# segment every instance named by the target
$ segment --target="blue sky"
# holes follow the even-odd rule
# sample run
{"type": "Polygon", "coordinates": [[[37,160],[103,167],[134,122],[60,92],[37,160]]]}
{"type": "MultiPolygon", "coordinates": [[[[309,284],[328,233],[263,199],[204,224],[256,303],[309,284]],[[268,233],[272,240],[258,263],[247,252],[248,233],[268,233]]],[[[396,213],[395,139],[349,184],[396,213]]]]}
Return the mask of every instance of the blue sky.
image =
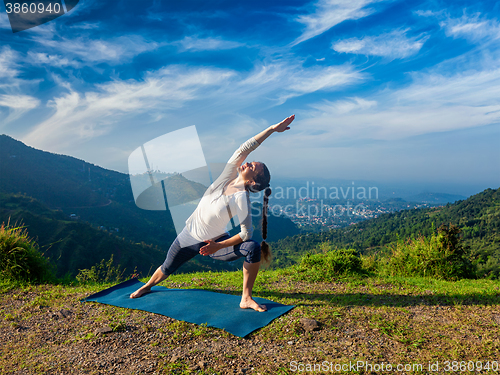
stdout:
{"type": "Polygon", "coordinates": [[[380,1],[358,0],[285,1],[107,1],[81,0],[71,12],[44,25],[13,34],[2,3],[0,18],[0,131],[42,150],[74,156],[104,167],[127,173],[127,158],[138,146],[166,133],[196,124],[207,162],[225,162],[239,144],[266,127],[295,112],[296,118],[290,131],[272,136],[252,157],[267,163],[274,177],[296,177],[311,180],[319,177],[387,182],[420,183],[465,193],[500,187],[500,3],[492,1],[380,1]]]}

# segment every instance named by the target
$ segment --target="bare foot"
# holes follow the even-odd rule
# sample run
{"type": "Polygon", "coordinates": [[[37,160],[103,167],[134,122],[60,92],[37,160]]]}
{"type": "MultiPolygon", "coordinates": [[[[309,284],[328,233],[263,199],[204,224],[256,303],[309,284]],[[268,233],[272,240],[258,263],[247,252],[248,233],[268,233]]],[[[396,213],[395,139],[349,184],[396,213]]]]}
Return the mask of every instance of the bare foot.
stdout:
{"type": "Polygon", "coordinates": [[[242,298],[241,302],[240,303],[240,308],[245,309],[254,309],[254,310],[259,312],[263,312],[267,311],[267,307],[264,305],[259,304],[250,297],[246,298],[242,298]]]}
{"type": "Polygon", "coordinates": [[[144,286],[140,288],[136,291],[130,295],[130,298],[138,298],[150,292],[150,288],[145,285],[144,286]]]}

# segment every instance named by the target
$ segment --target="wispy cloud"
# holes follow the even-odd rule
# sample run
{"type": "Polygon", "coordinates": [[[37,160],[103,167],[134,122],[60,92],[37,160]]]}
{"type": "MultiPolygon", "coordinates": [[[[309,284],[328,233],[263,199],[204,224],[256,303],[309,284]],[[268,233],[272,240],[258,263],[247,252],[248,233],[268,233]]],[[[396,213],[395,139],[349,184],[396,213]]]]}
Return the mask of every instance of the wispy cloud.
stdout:
{"type": "Polygon", "coordinates": [[[92,39],[87,37],[67,38],[56,39],[50,38],[34,37],[35,41],[43,46],[52,48],[55,54],[61,54],[69,58],[73,58],[86,63],[97,63],[101,62],[114,63],[119,63],[121,64],[142,53],[156,49],[160,44],[153,41],[149,41],[138,35],[128,35],[110,39],[92,39]]]}
{"type": "Polygon", "coordinates": [[[311,106],[314,110],[305,114],[307,118],[304,122],[311,131],[322,131],[326,134],[323,137],[324,142],[353,141],[361,139],[384,140],[395,140],[418,135],[435,133],[500,123],[500,69],[480,72],[473,71],[447,76],[434,73],[415,77],[415,82],[406,88],[390,91],[386,90],[371,98],[355,98],[334,102],[325,101],[311,106]]]}
{"type": "Polygon", "coordinates": [[[283,102],[289,98],[319,91],[332,91],[337,90],[346,86],[356,84],[366,80],[366,75],[356,70],[353,66],[347,64],[342,66],[318,67],[296,71],[292,74],[288,76],[288,81],[289,85],[285,91],[279,98],[283,102]]]}
{"type": "Polygon", "coordinates": [[[0,95],[0,106],[8,107],[14,109],[25,109],[29,110],[38,106],[40,102],[37,98],[25,95],[0,95]]]}
{"type": "Polygon", "coordinates": [[[116,127],[123,115],[138,115],[146,113],[153,115],[161,108],[162,111],[183,106],[185,102],[195,99],[203,94],[202,90],[212,85],[220,84],[232,76],[231,72],[216,69],[198,68],[186,69],[182,67],[170,67],[146,74],[143,80],[115,81],[97,86],[97,90],[80,94],[72,90],[68,93],[52,100],[47,105],[55,110],[50,118],[37,125],[23,140],[32,145],[39,147],[46,147],[60,143],[67,147],[75,142],[96,137],[107,133],[116,127]]]}
{"type": "Polygon", "coordinates": [[[23,60],[22,55],[18,52],[14,50],[9,46],[0,47],[0,89],[7,94],[14,94],[18,95],[23,86],[37,84],[40,80],[40,78],[26,79],[22,76],[23,60]]]}
{"type": "Polygon", "coordinates": [[[365,8],[370,4],[376,2],[372,0],[319,0],[315,5],[315,10],[308,14],[299,16],[296,21],[305,25],[305,29],[302,34],[291,44],[296,45],[321,34],[338,24],[346,20],[354,20],[362,18],[373,13],[373,9],[365,8]]]}
{"type": "Polygon", "coordinates": [[[0,107],[6,107],[10,110],[8,116],[2,119],[2,123],[3,125],[7,124],[12,121],[16,120],[20,117],[25,113],[40,105],[40,101],[36,98],[26,95],[0,95],[0,107]]]}
{"type": "Polygon", "coordinates": [[[326,100],[324,102],[311,104],[310,106],[318,110],[326,113],[339,114],[344,114],[351,113],[359,111],[364,111],[375,108],[377,106],[377,102],[373,100],[367,100],[362,98],[356,97],[351,98],[337,101],[333,102],[326,100]]]}
{"type": "Polygon", "coordinates": [[[410,37],[405,36],[409,29],[404,30],[397,30],[376,36],[368,36],[361,38],[352,38],[333,43],[332,48],[336,51],[342,53],[349,53],[385,57],[391,59],[405,58],[414,55],[418,53],[429,36],[421,35],[410,37]]]}
{"type": "Polygon", "coordinates": [[[500,39],[500,25],[497,20],[487,19],[478,13],[471,16],[465,14],[459,19],[449,18],[441,22],[440,26],[444,28],[447,35],[456,38],[464,38],[473,42],[478,42],[487,39],[494,39],[492,40],[500,39]]]}
{"type": "Polygon", "coordinates": [[[235,89],[238,90],[240,96],[246,97],[261,97],[265,95],[268,98],[274,100],[277,105],[282,104],[291,98],[301,96],[319,91],[327,92],[337,90],[344,87],[365,81],[368,75],[355,69],[352,65],[348,64],[337,66],[316,66],[305,68],[300,62],[282,61],[274,61],[269,63],[257,66],[252,72],[235,85],[235,89]]]}
{"type": "Polygon", "coordinates": [[[71,67],[78,68],[82,64],[74,60],[69,59],[60,55],[52,55],[45,53],[35,53],[28,50],[27,58],[27,62],[33,65],[46,65],[58,67],[73,66],[71,67]]]}
{"type": "Polygon", "coordinates": [[[225,50],[237,48],[243,46],[244,44],[238,42],[220,39],[221,38],[201,38],[189,36],[176,43],[180,46],[180,51],[200,51],[221,50],[225,50]]]}
{"type": "Polygon", "coordinates": [[[37,98],[31,96],[25,95],[0,95],[0,107],[7,107],[9,110],[9,114],[6,118],[2,119],[2,123],[6,124],[21,117],[24,113],[39,106],[40,102],[37,98]]]}
{"type": "Polygon", "coordinates": [[[135,116],[147,114],[141,117],[142,123],[156,121],[173,110],[180,108],[195,100],[201,103],[210,103],[210,107],[222,112],[232,113],[257,103],[261,103],[264,97],[267,106],[280,105],[290,98],[309,94],[318,91],[331,91],[366,79],[366,75],[357,71],[350,65],[305,68],[299,63],[274,62],[257,68],[249,73],[239,73],[233,70],[209,68],[196,68],[184,66],[168,66],[157,71],[149,72],[140,80],[118,80],[95,86],[96,90],[80,93],[71,88],[67,83],[59,82],[68,92],[48,102],[48,107],[53,109],[53,114],[46,120],[36,126],[23,140],[31,145],[48,149],[57,144],[58,149],[69,148],[71,144],[102,136],[114,130],[125,116],[129,119],[135,116]]]}
{"type": "MultiPolygon", "coordinates": [[[[15,51],[8,46],[4,46],[0,51],[0,78],[9,79],[17,77],[18,73],[17,65],[16,61],[17,61],[19,57],[19,53],[15,51]]],[[[0,84],[0,87],[4,86],[0,84]]]]}
{"type": "Polygon", "coordinates": [[[77,29],[88,30],[98,29],[101,27],[101,23],[99,22],[81,22],[69,26],[69,28],[73,29],[77,29]]]}

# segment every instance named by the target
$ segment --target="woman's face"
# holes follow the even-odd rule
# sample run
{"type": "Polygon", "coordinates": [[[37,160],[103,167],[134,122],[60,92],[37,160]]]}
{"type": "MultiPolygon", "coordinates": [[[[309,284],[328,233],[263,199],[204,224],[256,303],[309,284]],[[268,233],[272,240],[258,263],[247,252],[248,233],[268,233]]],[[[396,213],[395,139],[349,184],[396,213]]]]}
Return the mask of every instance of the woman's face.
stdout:
{"type": "Polygon", "coordinates": [[[248,162],[246,163],[241,165],[240,168],[240,173],[244,179],[245,181],[249,181],[252,182],[256,176],[263,172],[263,164],[259,162],[248,162]]]}

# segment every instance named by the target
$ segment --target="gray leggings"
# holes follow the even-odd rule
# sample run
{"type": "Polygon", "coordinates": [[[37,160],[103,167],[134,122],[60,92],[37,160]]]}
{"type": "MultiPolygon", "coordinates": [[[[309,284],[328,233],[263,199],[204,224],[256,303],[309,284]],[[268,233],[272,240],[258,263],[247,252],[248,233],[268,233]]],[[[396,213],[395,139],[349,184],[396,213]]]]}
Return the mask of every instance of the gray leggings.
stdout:
{"type": "MultiPolygon", "coordinates": [[[[167,276],[173,273],[183,264],[199,254],[201,247],[205,246],[206,242],[202,242],[186,247],[181,247],[177,237],[169,249],[165,262],[160,267],[161,271],[167,276]]],[[[240,258],[245,257],[246,262],[251,263],[256,263],[260,261],[261,257],[261,249],[260,244],[252,240],[248,240],[235,246],[224,248],[208,256],[212,258],[224,261],[233,261],[240,258]]],[[[216,240],[216,242],[223,241],[231,237],[226,235],[216,240]]]]}

